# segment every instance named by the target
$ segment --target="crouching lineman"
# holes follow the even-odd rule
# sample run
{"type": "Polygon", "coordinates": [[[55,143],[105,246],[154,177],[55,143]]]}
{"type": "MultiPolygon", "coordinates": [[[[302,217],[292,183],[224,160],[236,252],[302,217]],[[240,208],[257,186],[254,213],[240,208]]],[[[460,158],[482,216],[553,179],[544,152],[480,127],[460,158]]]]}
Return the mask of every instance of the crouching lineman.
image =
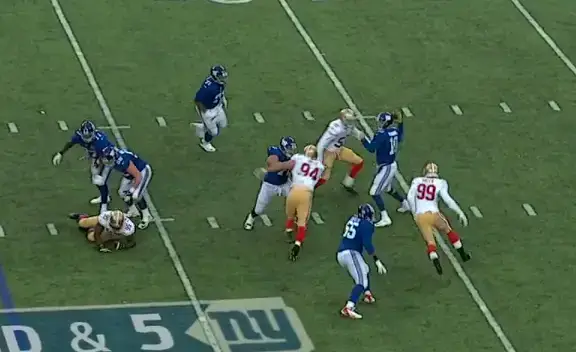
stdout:
{"type": "Polygon", "coordinates": [[[361,137],[361,133],[354,125],[356,116],[351,109],[346,108],[340,111],[339,118],[331,121],[317,143],[317,148],[320,161],[324,163],[325,169],[321,177],[316,186],[319,187],[329,180],[333,166],[335,160],[341,160],[351,165],[351,169],[342,182],[345,189],[352,193],[356,193],[353,188],[355,179],[364,166],[364,160],[350,149],[344,146],[348,136],[355,135],[359,140],[361,137]]]}
{"type": "Polygon", "coordinates": [[[383,274],[387,273],[386,267],[376,255],[375,249],[372,242],[372,238],[374,231],[374,210],[372,206],[368,204],[363,204],[359,206],[357,214],[352,216],[346,224],[340,245],[337,252],[337,260],[341,267],[347,270],[355,283],[345,307],[341,309],[341,316],[353,319],[361,319],[362,317],[356,310],[356,306],[361,296],[364,296],[363,301],[366,303],[374,303],[375,299],[370,290],[369,281],[369,267],[366,263],[363,257],[362,253],[365,249],[369,255],[373,257],[378,273],[383,274]]]}
{"type": "Polygon", "coordinates": [[[458,251],[462,260],[465,262],[471,259],[470,255],[465,250],[459,236],[451,227],[448,221],[439,210],[438,203],[438,197],[442,198],[446,205],[456,213],[463,226],[467,226],[468,220],[456,201],[449,194],[447,181],[438,177],[438,166],[432,162],[428,162],[423,169],[424,176],[414,178],[411,184],[407,197],[411,209],[414,215],[415,221],[427,245],[427,252],[436,269],[437,273],[441,275],[443,271],[440,263],[437,251],[437,247],[434,235],[434,230],[438,230],[441,233],[447,235],[454,248],[458,251]]]}
{"type": "Polygon", "coordinates": [[[91,216],[76,213],[70,214],[70,218],[77,221],[79,228],[86,232],[86,237],[88,241],[96,244],[99,251],[105,253],[133,248],[136,244],[134,237],[135,227],[133,222],[120,210],[106,211],[97,216],[91,216]]]}
{"type": "Polygon", "coordinates": [[[297,231],[294,243],[291,249],[289,258],[293,261],[297,259],[303,242],[305,238],[307,224],[312,204],[313,193],[316,185],[324,169],[324,165],[317,159],[318,155],[316,147],[312,145],[309,145],[304,148],[304,154],[296,154],[291,159],[294,163],[291,173],[292,177],[292,184],[286,200],[286,217],[287,217],[285,229],[286,234],[291,237],[294,227],[295,218],[297,225],[297,231]]]}
{"type": "Polygon", "coordinates": [[[113,165],[114,169],[122,173],[123,177],[119,188],[118,193],[123,199],[128,209],[127,216],[132,217],[137,217],[142,215],[141,221],[138,225],[138,229],[146,229],[153,219],[144,196],[152,177],[152,168],[148,163],[137,155],[125,149],[118,149],[114,147],[109,147],[104,150],[103,155],[103,162],[107,165],[113,165]]]}
{"type": "Polygon", "coordinates": [[[290,159],[296,151],[296,143],[293,137],[282,137],[278,146],[270,146],[267,151],[268,156],[266,160],[267,167],[255,205],[251,212],[247,216],[244,225],[244,230],[252,230],[253,228],[255,219],[263,213],[266,207],[274,196],[281,196],[286,197],[290,188],[291,183],[289,179],[289,171],[293,163],[290,159]]]}

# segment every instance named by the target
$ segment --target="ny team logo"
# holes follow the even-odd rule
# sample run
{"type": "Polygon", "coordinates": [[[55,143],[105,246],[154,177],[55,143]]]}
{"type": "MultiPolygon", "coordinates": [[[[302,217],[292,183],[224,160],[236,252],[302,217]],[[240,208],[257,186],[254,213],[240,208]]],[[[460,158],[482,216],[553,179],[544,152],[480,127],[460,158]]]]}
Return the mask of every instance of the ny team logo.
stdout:
{"type": "MultiPolygon", "coordinates": [[[[252,352],[256,351],[265,352],[309,352],[314,350],[313,345],[294,309],[286,305],[281,297],[249,299],[214,301],[204,302],[207,306],[205,312],[217,337],[225,351],[234,352],[252,352]]],[[[206,343],[205,338],[200,322],[196,321],[187,332],[192,337],[206,343]]]]}

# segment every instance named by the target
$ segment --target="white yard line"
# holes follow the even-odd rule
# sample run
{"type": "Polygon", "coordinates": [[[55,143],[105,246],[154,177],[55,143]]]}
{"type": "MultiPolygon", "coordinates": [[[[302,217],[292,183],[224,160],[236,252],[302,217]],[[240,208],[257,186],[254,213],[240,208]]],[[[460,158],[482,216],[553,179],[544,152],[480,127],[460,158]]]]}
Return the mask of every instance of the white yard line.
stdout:
{"type": "MultiPolygon", "coordinates": [[[[206,336],[206,340],[216,352],[221,352],[222,350],[216,338],[216,336],[198,299],[192,284],[183,266],[179,256],[174,246],[171,238],[161,220],[162,219],[149,193],[144,194],[155,223],[157,227],[161,238],[184,289],[197,315],[206,336]]],[[[104,116],[119,146],[123,148],[127,148],[127,145],[105,99],[83,52],[64,13],[58,0],[50,0],[56,15],[69,41],[101,109],[104,116]]]]}
{"type": "Polygon", "coordinates": [[[13,133],[18,133],[19,131],[15,123],[11,122],[10,121],[7,125],[10,132],[13,133]]]}
{"type": "MultiPolygon", "coordinates": [[[[484,316],[486,320],[500,341],[506,352],[515,352],[515,349],[478,291],[458,261],[453,254],[443,237],[437,236],[437,240],[440,246],[452,265],[476,304],[484,316]]],[[[326,73],[341,96],[348,106],[361,116],[362,114],[341,82],[322,54],[295,14],[286,0],[278,0],[287,15],[315,57],[326,73]]],[[[360,118],[359,121],[368,136],[373,137],[373,131],[367,122],[364,118],[360,118]]],[[[406,193],[409,188],[407,182],[399,172],[395,177],[406,193]]]]}
{"type": "Polygon", "coordinates": [[[156,117],[156,120],[159,126],[162,127],[167,127],[167,124],[165,118],[161,116],[157,116],[159,117],[156,117]]]}
{"type": "Polygon", "coordinates": [[[303,114],[304,118],[308,121],[314,121],[315,119],[311,113],[310,111],[304,111],[303,114]]]}
{"type": "Polygon", "coordinates": [[[272,225],[272,223],[270,219],[266,214],[263,214],[259,216],[261,218],[264,225],[268,227],[271,227],[272,225]]]}
{"type": "Polygon", "coordinates": [[[408,117],[412,117],[414,116],[410,109],[407,107],[402,107],[401,110],[403,112],[404,116],[408,117]]]}
{"type": "Polygon", "coordinates": [[[54,236],[58,235],[58,232],[54,224],[52,223],[48,223],[46,226],[48,231],[50,235],[54,236]]]}
{"type": "Polygon", "coordinates": [[[458,105],[451,105],[451,108],[453,112],[457,115],[462,115],[463,113],[461,109],[458,105]]]}
{"type": "Polygon", "coordinates": [[[505,113],[511,113],[511,109],[507,103],[506,102],[502,102],[499,104],[502,109],[505,113]]]}
{"type": "Polygon", "coordinates": [[[207,217],[207,220],[209,224],[212,229],[219,229],[220,227],[215,217],[207,217]]]}
{"type": "Polygon", "coordinates": [[[547,102],[549,103],[548,104],[552,110],[557,111],[561,111],[561,109],[557,102],[556,102],[552,100],[547,102]]]}
{"type": "MultiPolygon", "coordinates": [[[[98,126],[98,129],[110,130],[115,131],[113,130],[118,130],[118,131],[122,129],[129,129],[132,127],[129,125],[111,125],[107,126],[98,126]]],[[[54,1],[58,1],[56,0],[51,0],[54,1]]]]}
{"type": "Polygon", "coordinates": [[[483,218],[483,214],[481,212],[478,207],[474,206],[470,206],[470,209],[474,216],[478,218],[483,218]]]}
{"type": "Polygon", "coordinates": [[[253,114],[255,121],[262,124],[263,123],[265,123],[265,120],[262,114],[258,112],[257,112],[253,114]]]}
{"type": "Polygon", "coordinates": [[[319,213],[315,212],[312,212],[311,215],[312,218],[315,223],[320,225],[323,224],[324,224],[324,222],[322,218],[319,213]]]}
{"type": "Polygon", "coordinates": [[[5,231],[3,227],[3,226],[0,225],[0,237],[5,237],[5,231]]]}
{"type": "Polygon", "coordinates": [[[525,202],[522,206],[526,212],[529,216],[537,216],[537,214],[534,209],[530,204],[526,203],[525,202]]]}
{"type": "Polygon", "coordinates": [[[60,130],[64,131],[68,131],[68,127],[65,121],[58,120],[60,121],[58,121],[58,125],[60,129],[60,130]]]}

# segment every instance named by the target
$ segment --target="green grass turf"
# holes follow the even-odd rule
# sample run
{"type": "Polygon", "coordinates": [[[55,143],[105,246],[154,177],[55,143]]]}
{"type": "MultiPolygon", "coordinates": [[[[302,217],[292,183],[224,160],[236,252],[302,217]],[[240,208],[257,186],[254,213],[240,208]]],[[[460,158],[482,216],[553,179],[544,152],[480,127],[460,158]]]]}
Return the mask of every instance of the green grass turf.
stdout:
{"type": "MultiPolygon", "coordinates": [[[[338,164],[332,181],[317,193],[314,209],[324,217],[325,225],[311,225],[308,243],[298,264],[287,263],[281,228],[283,203],[278,199],[269,209],[274,228],[257,227],[251,234],[240,230],[245,213],[251,208],[259,185],[251,171],[263,163],[265,147],[284,134],[294,134],[300,146],[316,140],[325,124],[344,103],[276,2],[255,1],[247,5],[223,6],[205,2],[154,2],[110,1],[91,3],[70,0],[63,5],[118,123],[133,126],[123,133],[129,146],[152,164],[156,175],[150,190],[162,216],[177,219],[166,225],[201,298],[213,299],[281,296],[295,308],[319,351],[355,350],[360,342],[365,350],[385,347],[387,351],[493,351],[502,349],[457,276],[448,269],[445,277],[437,279],[423,253],[423,247],[409,217],[395,216],[392,229],[378,231],[376,244],[387,257],[391,273],[384,279],[374,277],[374,291],[381,300],[376,308],[363,308],[367,320],[354,327],[337,318],[337,311],[347,296],[350,283],[333,258],[344,220],[365,199],[372,171],[368,166],[357,182],[362,196],[351,199],[337,184],[346,169],[338,164]],[[190,103],[197,85],[214,62],[224,62],[230,70],[230,127],[214,142],[220,151],[212,156],[201,153],[188,125],[193,114],[190,103]],[[222,228],[211,230],[205,219],[215,215],[222,228]],[[318,121],[308,123],[301,116],[303,110],[311,110],[318,121]],[[165,116],[168,128],[158,128],[154,116],[165,116]],[[267,123],[253,122],[252,113],[261,111],[267,123]]],[[[426,159],[436,159],[461,206],[478,205],[485,216],[462,231],[475,255],[467,270],[517,348],[522,351],[569,350],[575,341],[570,332],[570,300],[561,293],[570,291],[570,250],[573,244],[567,212],[574,190],[565,188],[573,160],[569,148],[574,108],[573,78],[508,1],[487,4],[369,1],[362,6],[344,1],[309,2],[294,1],[294,9],[364,112],[373,114],[386,107],[409,106],[417,117],[407,121],[407,139],[399,162],[406,178],[416,174],[426,159]],[[520,206],[524,202],[533,204],[539,217],[528,218],[520,206]],[[555,99],[564,111],[555,114],[545,103],[555,99]],[[455,117],[448,105],[459,104],[465,115],[455,117]],[[497,105],[506,100],[514,112],[506,115],[497,105]]],[[[1,86],[12,87],[1,99],[6,122],[15,121],[22,130],[18,135],[0,134],[6,167],[29,170],[18,175],[23,188],[15,189],[7,176],[2,181],[6,204],[13,204],[2,223],[8,233],[0,252],[18,306],[93,304],[184,299],[183,292],[154,229],[147,230],[136,250],[119,257],[103,258],[87,245],[63,217],[68,211],[87,209],[86,202],[93,194],[84,164],[71,155],[59,170],[49,167],[50,152],[60,148],[68,134],[57,130],[56,120],[65,120],[72,127],[87,116],[103,121],[81,71],[48,4],[14,4],[14,11],[2,15],[1,28],[31,39],[17,43],[4,36],[0,48],[17,54],[0,58],[1,86]],[[45,223],[53,221],[61,232],[58,238],[48,236],[45,223]],[[67,296],[51,293],[55,286],[66,287],[67,296]],[[41,106],[48,112],[44,117],[36,112],[41,106]],[[95,263],[107,270],[94,270],[95,263]]]]}

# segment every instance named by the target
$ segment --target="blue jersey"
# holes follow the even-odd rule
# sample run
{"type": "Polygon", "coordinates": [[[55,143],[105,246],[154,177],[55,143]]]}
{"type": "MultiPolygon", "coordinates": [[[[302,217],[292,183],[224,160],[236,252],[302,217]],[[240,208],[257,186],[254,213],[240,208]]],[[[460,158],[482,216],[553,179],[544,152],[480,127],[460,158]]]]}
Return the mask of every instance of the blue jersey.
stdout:
{"type": "Polygon", "coordinates": [[[372,239],[375,228],[373,223],[365,219],[362,219],[355,215],[350,218],[346,224],[342,239],[339,247],[338,252],[350,250],[362,253],[364,248],[369,255],[374,255],[375,250],[372,239]]]}
{"type": "Polygon", "coordinates": [[[225,85],[216,81],[209,76],[203,83],[196,93],[195,97],[195,101],[200,103],[207,109],[212,109],[219,105],[223,103],[224,95],[225,85]]]}
{"type": "MultiPolygon", "coordinates": [[[[264,181],[270,184],[279,186],[285,184],[288,180],[289,175],[289,171],[282,171],[278,172],[266,172],[264,177],[264,181]]],[[[284,162],[290,159],[278,146],[270,146],[267,151],[269,157],[273,155],[277,156],[280,162],[284,162]]]]}
{"type": "Polygon", "coordinates": [[[89,142],[84,141],[81,136],[81,133],[78,129],[73,135],[70,141],[73,145],[79,145],[85,149],[88,153],[90,158],[94,159],[102,155],[102,151],[107,147],[113,145],[108,139],[104,133],[100,131],[95,131],[93,139],[89,142]]]}
{"type": "Polygon", "coordinates": [[[376,153],[377,166],[385,165],[389,165],[395,162],[399,144],[403,138],[403,124],[401,124],[397,127],[390,127],[379,130],[371,141],[366,138],[362,140],[362,143],[367,150],[371,153],[376,153]]]}
{"type": "Polygon", "coordinates": [[[115,160],[114,169],[124,174],[124,177],[131,179],[132,177],[127,171],[131,161],[139,171],[144,170],[148,164],[145,160],[142,159],[137,155],[127,150],[122,149],[118,151],[118,154],[115,160]]]}

